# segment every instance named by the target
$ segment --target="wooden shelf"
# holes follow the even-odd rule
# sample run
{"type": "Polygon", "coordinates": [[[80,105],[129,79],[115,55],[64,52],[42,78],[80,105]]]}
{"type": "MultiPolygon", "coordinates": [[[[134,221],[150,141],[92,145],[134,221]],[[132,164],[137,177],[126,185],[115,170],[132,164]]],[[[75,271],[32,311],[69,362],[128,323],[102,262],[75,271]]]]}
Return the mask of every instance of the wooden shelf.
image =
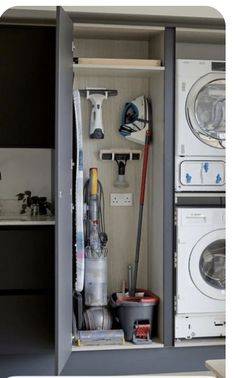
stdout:
{"type": "Polygon", "coordinates": [[[78,64],[103,65],[101,66],[107,65],[114,66],[112,65],[119,66],[127,66],[136,67],[141,66],[156,67],[160,67],[161,65],[161,60],[151,59],[127,59],[107,58],[79,58],[78,64]]]}
{"type": "Polygon", "coordinates": [[[124,345],[103,345],[97,346],[99,345],[89,346],[79,346],[81,347],[76,346],[72,346],[72,352],[94,351],[111,350],[123,350],[142,349],[151,349],[162,348],[165,346],[158,339],[154,339],[152,343],[148,344],[133,344],[132,342],[128,342],[126,341],[124,345]]]}
{"type": "MultiPolygon", "coordinates": [[[[101,65],[103,64],[74,64],[73,67],[74,71],[78,72],[83,75],[96,76],[100,75],[107,76],[149,76],[153,76],[159,74],[166,69],[162,66],[148,66],[122,65],[117,63],[111,65],[107,64],[101,65]]],[[[116,61],[119,62],[119,60],[116,61]]]]}

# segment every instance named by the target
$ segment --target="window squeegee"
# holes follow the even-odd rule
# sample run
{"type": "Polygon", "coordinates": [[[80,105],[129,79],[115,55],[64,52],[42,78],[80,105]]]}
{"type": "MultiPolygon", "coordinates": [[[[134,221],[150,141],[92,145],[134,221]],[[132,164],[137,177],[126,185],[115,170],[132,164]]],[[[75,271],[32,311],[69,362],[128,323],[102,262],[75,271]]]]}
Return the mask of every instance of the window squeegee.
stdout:
{"type": "Polygon", "coordinates": [[[92,107],[90,121],[90,138],[93,139],[104,139],[104,130],[103,126],[102,113],[103,101],[109,97],[110,96],[116,96],[119,92],[116,90],[107,89],[103,88],[85,88],[87,89],[83,89],[79,90],[80,94],[87,99],[91,101],[92,107]]]}

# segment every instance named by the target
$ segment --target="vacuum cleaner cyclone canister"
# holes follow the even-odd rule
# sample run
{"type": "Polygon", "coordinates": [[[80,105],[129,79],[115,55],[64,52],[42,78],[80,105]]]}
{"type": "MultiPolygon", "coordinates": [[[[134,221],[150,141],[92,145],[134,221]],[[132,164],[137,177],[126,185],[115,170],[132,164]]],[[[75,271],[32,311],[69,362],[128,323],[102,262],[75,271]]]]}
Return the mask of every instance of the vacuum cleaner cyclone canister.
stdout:
{"type": "Polygon", "coordinates": [[[86,257],[85,278],[85,306],[107,306],[107,257],[94,258],[92,257],[86,257]]]}

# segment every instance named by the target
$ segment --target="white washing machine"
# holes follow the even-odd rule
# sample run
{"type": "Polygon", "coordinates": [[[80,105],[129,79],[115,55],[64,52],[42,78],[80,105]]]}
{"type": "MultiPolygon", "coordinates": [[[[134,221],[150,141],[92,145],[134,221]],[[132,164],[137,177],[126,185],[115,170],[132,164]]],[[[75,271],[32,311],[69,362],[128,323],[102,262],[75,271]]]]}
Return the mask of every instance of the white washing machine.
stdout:
{"type": "Polygon", "coordinates": [[[225,335],[225,209],[221,208],[193,208],[183,207],[177,209],[176,268],[176,287],[175,310],[175,338],[217,337],[225,335]]]}
{"type": "Polygon", "coordinates": [[[176,113],[175,154],[176,158],[175,169],[175,191],[225,191],[225,186],[224,180],[225,172],[225,79],[225,62],[205,60],[180,60],[176,60],[176,113]]]}

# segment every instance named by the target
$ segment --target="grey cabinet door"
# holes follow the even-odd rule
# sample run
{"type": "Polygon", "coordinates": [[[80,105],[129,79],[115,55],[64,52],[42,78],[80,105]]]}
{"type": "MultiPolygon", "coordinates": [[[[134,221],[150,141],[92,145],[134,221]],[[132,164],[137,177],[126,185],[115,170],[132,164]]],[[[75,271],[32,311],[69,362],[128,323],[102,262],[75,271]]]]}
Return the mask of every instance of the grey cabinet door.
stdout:
{"type": "Polygon", "coordinates": [[[56,55],[56,114],[55,133],[56,137],[55,144],[55,206],[56,225],[55,240],[56,256],[55,261],[56,265],[55,269],[56,279],[55,285],[56,289],[55,314],[56,330],[55,340],[56,346],[56,373],[59,374],[62,370],[70,355],[71,351],[72,307],[72,205],[72,172],[71,168],[72,150],[72,122],[73,118],[72,113],[72,100],[73,64],[72,45],[73,27],[70,19],[61,7],[57,7],[56,55]]]}

